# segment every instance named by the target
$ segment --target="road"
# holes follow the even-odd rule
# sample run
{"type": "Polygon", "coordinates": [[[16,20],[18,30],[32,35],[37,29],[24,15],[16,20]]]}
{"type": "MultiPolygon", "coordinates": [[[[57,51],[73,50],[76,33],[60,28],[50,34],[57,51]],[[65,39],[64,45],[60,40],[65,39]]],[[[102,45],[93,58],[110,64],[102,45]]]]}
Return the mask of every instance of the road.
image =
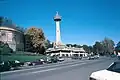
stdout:
{"type": "Polygon", "coordinates": [[[104,59],[92,60],[86,60],[82,61],[84,60],[74,62],[61,64],[55,65],[46,66],[42,67],[32,68],[19,71],[10,72],[6,72],[1,74],[1,80],[88,80],[90,74],[94,71],[95,71],[107,68],[114,60],[115,62],[115,59],[111,59],[107,58],[106,59],[102,58],[104,59]]]}

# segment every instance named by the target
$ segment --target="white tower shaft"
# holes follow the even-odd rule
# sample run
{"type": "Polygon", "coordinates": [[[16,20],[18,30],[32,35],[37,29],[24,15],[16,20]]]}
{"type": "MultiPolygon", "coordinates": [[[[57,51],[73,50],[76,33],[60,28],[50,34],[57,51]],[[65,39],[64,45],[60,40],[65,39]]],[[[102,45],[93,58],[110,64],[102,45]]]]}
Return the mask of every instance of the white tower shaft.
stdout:
{"type": "Polygon", "coordinates": [[[60,21],[56,21],[56,43],[58,46],[61,42],[61,38],[60,31],[60,21]]]}

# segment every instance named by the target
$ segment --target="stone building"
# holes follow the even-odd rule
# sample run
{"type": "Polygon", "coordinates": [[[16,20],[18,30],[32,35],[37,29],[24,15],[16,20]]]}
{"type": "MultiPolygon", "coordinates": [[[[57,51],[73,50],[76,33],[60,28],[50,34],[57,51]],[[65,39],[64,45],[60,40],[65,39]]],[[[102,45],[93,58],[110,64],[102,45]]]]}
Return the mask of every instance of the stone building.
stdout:
{"type": "Polygon", "coordinates": [[[12,51],[23,51],[24,49],[24,30],[18,26],[13,23],[12,20],[9,19],[5,17],[0,17],[0,41],[5,42],[3,43],[8,43],[9,47],[12,49],[14,50],[12,51]]]}

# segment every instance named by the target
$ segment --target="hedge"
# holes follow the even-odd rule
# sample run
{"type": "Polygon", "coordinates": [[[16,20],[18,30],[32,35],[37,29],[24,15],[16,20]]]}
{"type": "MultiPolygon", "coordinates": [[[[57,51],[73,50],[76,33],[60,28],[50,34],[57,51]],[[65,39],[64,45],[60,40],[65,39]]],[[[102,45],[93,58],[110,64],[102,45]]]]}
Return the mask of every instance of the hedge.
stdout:
{"type": "Polygon", "coordinates": [[[33,55],[19,54],[10,54],[4,55],[6,54],[2,55],[4,54],[0,54],[0,58],[1,60],[0,61],[10,61],[19,60],[20,62],[24,62],[31,61],[29,62],[34,61],[42,58],[45,59],[46,59],[46,56],[44,55],[33,55]]]}

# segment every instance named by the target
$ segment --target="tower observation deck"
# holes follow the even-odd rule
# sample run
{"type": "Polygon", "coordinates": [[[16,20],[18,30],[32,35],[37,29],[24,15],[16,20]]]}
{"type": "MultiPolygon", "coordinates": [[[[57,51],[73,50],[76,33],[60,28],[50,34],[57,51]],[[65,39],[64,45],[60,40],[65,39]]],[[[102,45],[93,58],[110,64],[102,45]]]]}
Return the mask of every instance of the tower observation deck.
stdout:
{"type": "Polygon", "coordinates": [[[61,17],[58,13],[58,11],[54,17],[54,21],[61,21],[61,17]]]}

